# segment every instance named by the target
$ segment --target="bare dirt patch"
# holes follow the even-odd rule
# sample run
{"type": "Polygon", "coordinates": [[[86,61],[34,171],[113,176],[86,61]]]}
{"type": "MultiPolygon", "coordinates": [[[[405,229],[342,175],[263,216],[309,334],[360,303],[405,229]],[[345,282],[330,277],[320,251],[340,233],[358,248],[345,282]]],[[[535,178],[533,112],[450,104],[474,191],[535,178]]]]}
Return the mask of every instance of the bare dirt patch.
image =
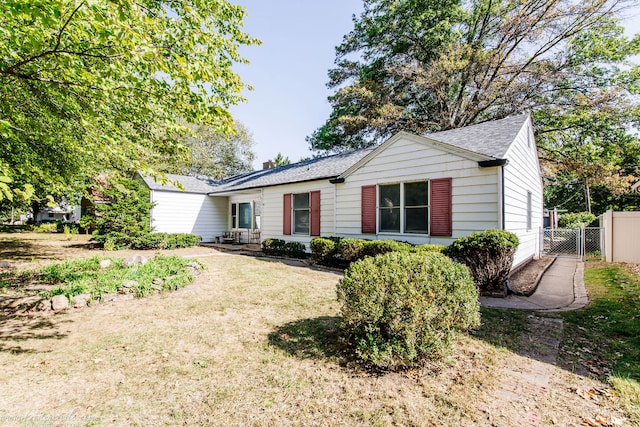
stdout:
{"type": "MultiPolygon", "coordinates": [[[[358,368],[345,353],[337,332],[339,311],[334,292],[340,274],[237,255],[223,254],[201,247],[205,250],[199,259],[208,269],[191,285],[174,292],[46,317],[16,316],[4,320],[0,335],[0,365],[3,369],[5,387],[0,388],[0,424],[25,424],[38,419],[60,424],[137,425],[401,425],[449,426],[581,425],[586,417],[619,417],[614,399],[587,400],[588,389],[609,389],[606,385],[558,368],[553,361],[554,340],[549,345],[548,335],[559,327],[550,321],[543,327],[533,318],[527,320],[527,332],[510,348],[497,346],[485,339],[463,335],[456,340],[451,356],[441,363],[411,372],[375,375],[358,368]],[[543,375],[546,382],[532,386],[531,376],[543,375]]],[[[488,323],[482,327],[490,332],[496,328],[488,323]]]]}

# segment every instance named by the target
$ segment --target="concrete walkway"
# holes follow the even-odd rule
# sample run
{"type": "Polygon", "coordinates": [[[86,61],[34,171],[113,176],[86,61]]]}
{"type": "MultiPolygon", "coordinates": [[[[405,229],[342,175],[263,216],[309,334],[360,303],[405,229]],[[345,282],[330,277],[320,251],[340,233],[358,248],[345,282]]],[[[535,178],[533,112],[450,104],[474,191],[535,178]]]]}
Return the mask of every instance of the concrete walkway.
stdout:
{"type": "Polygon", "coordinates": [[[584,272],[584,263],[574,258],[564,257],[558,257],[543,275],[534,294],[529,297],[510,295],[505,298],[498,298],[480,297],[481,306],[543,311],[565,311],[574,310],[584,307],[588,302],[583,276],[584,272]]]}

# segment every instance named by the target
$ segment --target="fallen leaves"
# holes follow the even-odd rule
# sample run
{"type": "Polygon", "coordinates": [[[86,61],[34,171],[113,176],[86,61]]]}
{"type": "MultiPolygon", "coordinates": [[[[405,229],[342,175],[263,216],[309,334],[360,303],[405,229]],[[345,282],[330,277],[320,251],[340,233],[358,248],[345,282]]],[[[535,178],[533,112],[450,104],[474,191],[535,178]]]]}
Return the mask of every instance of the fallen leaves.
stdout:
{"type": "Polygon", "coordinates": [[[607,388],[603,388],[591,387],[593,388],[584,389],[572,388],[571,390],[586,400],[594,401],[600,405],[602,400],[605,399],[610,401],[614,401],[617,397],[615,391],[607,388]]]}
{"type": "Polygon", "coordinates": [[[624,420],[611,416],[604,416],[599,414],[591,418],[583,418],[583,424],[592,427],[612,427],[623,426],[624,420]]]}

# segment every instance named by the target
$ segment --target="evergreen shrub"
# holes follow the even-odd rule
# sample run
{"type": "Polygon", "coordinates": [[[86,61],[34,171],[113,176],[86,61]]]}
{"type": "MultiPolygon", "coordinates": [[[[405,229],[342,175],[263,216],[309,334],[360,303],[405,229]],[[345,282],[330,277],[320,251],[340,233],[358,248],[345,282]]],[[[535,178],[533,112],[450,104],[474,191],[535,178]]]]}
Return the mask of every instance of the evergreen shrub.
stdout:
{"type": "Polygon", "coordinates": [[[518,237],[514,234],[505,230],[494,230],[474,233],[468,236],[456,239],[450,246],[445,249],[444,253],[456,261],[466,265],[469,269],[481,293],[503,293],[506,289],[506,283],[519,242],[518,237]]]}
{"type": "Polygon", "coordinates": [[[374,257],[369,257],[352,263],[337,287],[338,300],[341,304],[341,327],[350,344],[355,348],[356,355],[365,363],[377,369],[396,370],[418,366],[429,360],[437,359],[445,355],[455,331],[463,331],[479,326],[479,313],[478,292],[467,269],[438,252],[424,253],[392,252],[374,257]]]}

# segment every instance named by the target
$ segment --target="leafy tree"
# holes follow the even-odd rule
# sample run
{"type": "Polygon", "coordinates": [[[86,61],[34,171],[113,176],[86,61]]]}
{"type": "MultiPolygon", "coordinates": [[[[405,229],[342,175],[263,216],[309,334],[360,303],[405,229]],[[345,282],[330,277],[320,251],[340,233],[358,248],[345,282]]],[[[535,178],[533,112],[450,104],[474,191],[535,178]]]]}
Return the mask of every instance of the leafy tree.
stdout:
{"type": "Polygon", "coordinates": [[[540,154],[550,178],[564,173],[564,181],[579,181],[589,200],[592,186],[605,186],[618,196],[625,193],[640,161],[637,136],[629,133],[629,129],[638,128],[640,117],[637,96],[640,86],[640,67],[629,59],[640,52],[640,35],[627,39],[618,23],[627,3],[622,0],[558,0],[508,1],[480,0],[469,2],[450,0],[364,0],[364,11],[354,22],[354,28],[336,49],[336,68],[329,72],[329,86],[336,91],[329,99],[333,109],[327,122],[307,139],[312,149],[335,152],[374,144],[401,130],[420,133],[457,128],[527,110],[533,111],[541,150],[540,154]]]}
{"type": "Polygon", "coordinates": [[[209,126],[194,125],[190,126],[191,133],[182,140],[186,150],[180,155],[161,156],[157,163],[157,169],[163,172],[194,176],[203,175],[218,179],[235,175],[252,170],[252,163],[255,158],[252,135],[242,123],[234,122],[234,133],[221,133],[209,126]]]}
{"type": "Polygon", "coordinates": [[[149,152],[176,153],[180,148],[179,140],[187,127],[175,118],[182,117],[188,122],[210,126],[217,132],[229,132],[232,122],[227,107],[242,100],[240,93],[245,86],[231,67],[236,62],[246,62],[238,53],[239,46],[258,42],[241,31],[244,9],[223,0],[192,0],[159,2],[151,0],[121,1],[37,0],[33,1],[9,0],[0,3],[0,181],[4,185],[0,189],[4,197],[25,185],[33,185],[37,194],[53,194],[66,191],[71,186],[81,187],[82,178],[93,175],[96,171],[112,168],[123,170],[145,168],[145,159],[149,152]]]}
{"type": "Polygon", "coordinates": [[[274,159],[274,163],[275,163],[277,167],[283,166],[291,164],[291,160],[287,156],[283,156],[279,151],[278,153],[274,159]]]}

